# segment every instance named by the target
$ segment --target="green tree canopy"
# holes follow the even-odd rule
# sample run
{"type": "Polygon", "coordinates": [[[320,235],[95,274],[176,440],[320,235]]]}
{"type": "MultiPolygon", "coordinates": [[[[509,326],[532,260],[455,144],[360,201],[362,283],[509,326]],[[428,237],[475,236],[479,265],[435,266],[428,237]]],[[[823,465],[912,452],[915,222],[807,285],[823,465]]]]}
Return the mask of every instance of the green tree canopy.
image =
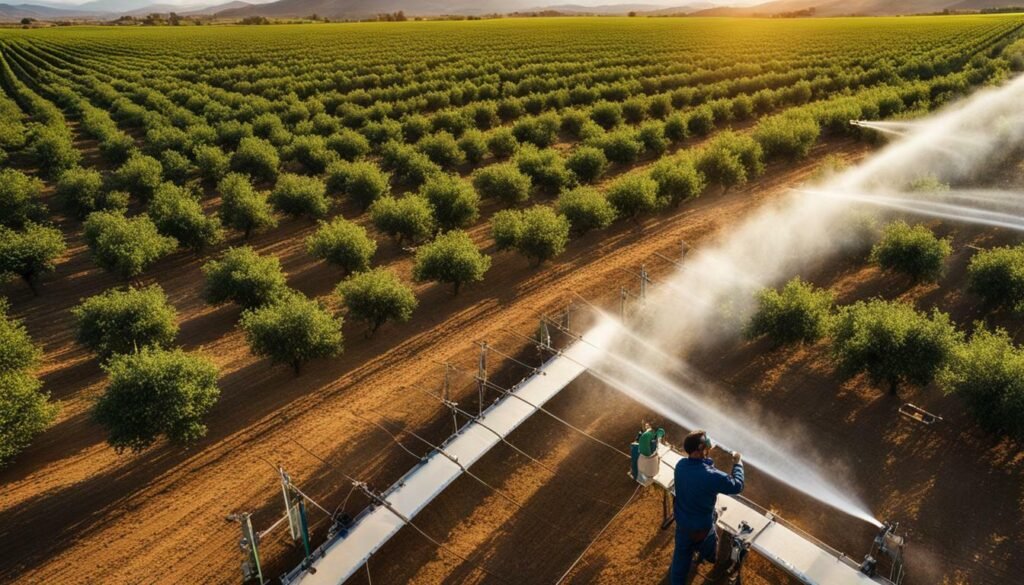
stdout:
{"type": "Polygon", "coordinates": [[[180,350],[169,350],[147,347],[136,353],[115,355],[105,367],[109,381],[104,393],[96,403],[94,414],[97,421],[107,429],[109,443],[119,452],[128,449],[138,452],[152,445],[159,437],[164,436],[175,444],[186,445],[194,442],[206,434],[203,418],[219,397],[217,367],[205,357],[180,350]]]}
{"type": "Polygon", "coordinates": [[[54,270],[56,260],[66,251],[66,245],[60,230],[28,222],[23,229],[19,231],[0,226],[0,278],[15,276],[19,277],[30,287],[34,294],[38,291],[35,285],[36,279],[40,274],[54,270]]]}
{"type": "Polygon", "coordinates": [[[139,275],[160,258],[174,251],[177,246],[177,240],[161,235],[155,225],[147,215],[143,214],[129,219],[120,213],[112,212],[94,212],[88,216],[84,225],[85,238],[98,265],[107,270],[118,274],[123,278],[132,278],[139,275]]]}
{"type": "Polygon", "coordinates": [[[517,243],[520,239],[524,228],[523,219],[523,215],[521,211],[511,209],[498,211],[492,216],[491,223],[491,234],[499,251],[510,250],[515,249],[517,243]]]}
{"type": "Polygon", "coordinates": [[[1002,247],[978,252],[971,259],[967,270],[969,290],[981,297],[989,308],[1005,307],[1018,312],[1024,312],[1024,244],[1012,247],[1002,247]]]}
{"type": "Polygon", "coordinates": [[[764,171],[763,150],[760,144],[750,137],[730,131],[725,131],[718,134],[697,156],[696,167],[710,182],[719,184],[726,188],[744,184],[750,179],[758,176],[764,171]]]}
{"type": "Polygon", "coordinates": [[[286,214],[294,216],[308,215],[317,218],[325,216],[330,206],[330,202],[326,195],[326,187],[320,179],[287,173],[280,176],[270,196],[270,202],[280,211],[286,214]]]}
{"type": "Polygon", "coordinates": [[[208,183],[215,184],[222,180],[228,172],[230,168],[230,158],[220,147],[213,145],[202,145],[196,147],[194,151],[195,164],[199,171],[200,177],[208,183]]]}
{"type": "Polygon", "coordinates": [[[417,188],[432,176],[443,173],[442,169],[430,159],[427,155],[410,145],[395,142],[391,142],[383,146],[382,153],[382,162],[385,168],[392,171],[395,178],[398,182],[417,188]]]}
{"type": "Polygon", "coordinates": [[[329,222],[321,222],[317,231],[305,240],[308,253],[314,257],[339,266],[347,273],[364,271],[369,268],[370,262],[377,249],[377,243],[369,236],[364,228],[339,216],[329,222]]]}
{"type": "Polygon", "coordinates": [[[615,209],[601,192],[591,187],[580,187],[562,193],[558,198],[557,207],[558,212],[567,218],[573,231],[579,234],[592,230],[603,229],[611,225],[617,214],[615,209]]]}
{"type": "Polygon", "coordinates": [[[86,299],[71,311],[77,320],[77,340],[97,353],[104,360],[115,354],[125,354],[134,352],[144,347],[154,347],[167,348],[172,346],[178,331],[175,308],[169,304],[162,288],[157,285],[142,288],[113,289],[86,299]]]}
{"type": "Polygon", "coordinates": [[[9,227],[20,228],[27,222],[41,219],[45,212],[44,208],[40,200],[43,184],[38,178],[32,177],[14,169],[6,168],[0,171],[0,225],[9,227]]]}
{"type": "Polygon", "coordinates": [[[327,146],[337,154],[342,159],[348,161],[354,161],[361,158],[370,152],[371,148],[369,142],[365,137],[354,130],[348,128],[344,128],[327,138],[327,146]]]}
{"type": "Polygon", "coordinates": [[[465,162],[465,156],[454,137],[448,132],[442,131],[435,134],[426,136],[419,140],[416,145],[419,150],[429,158],[432,162],[445,169],[451,169],[465,162]]]}
{"type": "Polygon", "coordinates": [[[63,172],[78,165],[81,159],[81,154],[74,145],[69,131],[61,122],[61,126],[40,125],[35,128],[29,141],[31,154],[42,170],[52,177],[58,176],[63,172]]]}
{"type": "Polygon", "coordinates": [[[482,280],[491,264],[491,258],[479,250],[465,231],[454,230],[438,236],[433,242],[422,246],[417,250],[413,272],[416,281],[434,281],[453,284],[453,293],[457,294],[463,284],[482,280]]]}
{"type": "Polygon", "coordinates": [[[438,227],[444,231],[468,227],[474,223],[479,216],[479,196],[471,184],[457,177],[442,174],[434,176],[425,182],[420,191],[430,204],[438,227]]]}
{"type": "Polygon", "coordinates": [[[513,205],[525,202],[529,199],[532,186],[532,182],[529,176],[521,172],[515,164],[508,162],[492,165],[479,169],[473,175],[473,185],[483,197],[495,198],[507,205],[513,205]]]}
{"type": "Polygon", "coordinates": [[[522,211],[506,210],[496,214],[492,223],[494,236],[499,249],[514,249],[537,265],[562,253],[568,243],[570,224],[566,217],[555,212],[551,207],[538,205],[522,211]]]}
{"type": "Polygon", "coordinates": [[[272,181],[277,177],[280,161],[280,157],[275,147],[269,142],[260,138],[249,136],[241,139],[238,148],[232,156],[231,161],[231,169],[241,173],[245,173],[257,180],[272,181]]]}
{"type": "Polygon", "coordinates": [[[342,352],[342,320],[334,316],[316,301],[308,299],[297,293],[291,293],[274,302],[258,308],[247,310],[242,316],[240,324],[255,355],[269,358],[274,363],[288,364],[298,376],[302,365],[309,360],[336,356],[342,352]]]}
{"type": "Polygon", "coordinates": [[[249,246],[230,248],[218,259],[207,262],[202,269],[206,278],[205,299],[212,304],[221,304],[227,302],[235,302],[244,308],[250,309],[272,303],[286,294],[288,290],[286,279],[278,259],[273,256],[262,256],[249,246]]]}
{"type": "Polygon", "coordinates": [[[221,195],[220,219],[224,225],[242,231],[247,240],[252,233],[276,227],[277,223],[273,210],[265,193],[256,191],[247,176],[239,173],[229,173],[217,184],[221,195]]]}
{"type": "Polygon", "coordinates": [[[566,167],[565,161],[555,149],[539,149],[532,145],[527,145],[518,151],[515,161],[520,171],[530,177],[533,185],[538,188],[556,192],[571,185],[573,179],[572,175],[566,167]]]}
{"type": "Polygon", "coordinates": [[[879,300],[860,302],[841,308],[835,321],[832,351],[842,370],[849,374],[865,372],[875,384],[888,383],[891,393],[895,394],[900,384],[904,382],[923,386],[930,382],[951,357],[962,336],[955,328],[947,315],[936,310],[929,316],[917,311],[909,304],[879,300]]]}
{"type": "Polygon", "coordinates": [[[113,174],[113,183],[116,188],[127,192],[131,195],[138,197],[144,201],[148,201],[163,181],[163,168],[159,161],[147,155],[135,153],[120,167],[113,174]]]}
{"type": "Polygon", "coordinates": [[[1024,350],[1014,345],[1005,330],[990,331],[979,327],[968,342],[958,347],[950,361],[939,376],[939,385],[948,393],[954,393],[961,398],[980,421],[983,426],[993,432],[1008,434],[1018,439],[1024,439],[1024,350]]]}
{"type": "Polygon", "coordinates": [[[5,374],[32,369],[37,365],[42,352],[33,342],[22,322],[7,316],[8,304],[4,299],[0,298],[0,374],[5,374]]]}
{"type": "Polygon", "coordinates": [[[818,289],[798,277],[791,280],[780,290],[765,288],[757,294],[757,308],[750,320],[746,332],[751,337],[768,336],[775,344],[808,343],[816,341],[826,334],[830,325],[834,298],[830,291],[818,289]]]}
{"type": "Polygon", "coordinates": [[[944,262],[952,250],[948,240],[938,238],[926,227],[922,225],[911,226],[900,219],[886,226],[880,241],[871,250],[871,261],[885,269],[904,273],[916,281],[929,280],[937,280],[942,274],[944,262]]]}
{"type": "Polygon", "coordinates": [[[603,150],[594,146],[583,145],[575,149],[569,156],[566,161],[566,165],[578,180],[583,183],[592,183],[598,180],[607,171],[608,165],[608,160],[603,150]]]}
{"type": "Polygon", "coordinates": [[[223,230],[217,216],[206,216],[195,194],[187,188],[177,186],[171,183],[164,183],[156,190],[148,207],[149,215],[161,233],[174,238],[181,244],[197,252],[223,241],[223,230]]]}
{"type": "Polygon", "coordinates": [[[119,191],[107,191],[104,186],[102,175],[97,171],[75,167],[62,173],[56,185],[55,193],[70,214],[79,219],[84,219],[90,212],[103,210],[108,211],[121,211],[126,210],[129,198],[127,193],[119,191]]]}
{"type": "Polygon", "coordinates": [[[342,161],[332,165],[328,169],[328,177],[327,186],[330,191],[340,193],[352,201],[362,209],[367,209],[372,203],[388,194],[390,190],[390,177],[375,164],[367,161],[353,162],[342,161]]]}
{"type": "Polygon", "coordinates": [[[338,285],[337,291],[350,316],[367,323],[370,336],[377,331],[381,325],[388,321],[408,321],[416,307],[418,302],[411,288],[403,283],[393,271],[383,268],[377,268],[372,270],[352,275],[338,285]]]}
{"type": "Polygon", "coordinates": [[[690,157],[683,156],[660,159],[651,169],[651,178],[658,184],[657,195],[659,207],[677,206],[684,202],[700,196],[706,187],[705,177],[696,167],[693,161],[690,157]]]}
{"type": "Polygon", "coordinates": [[[658,208],[658,183],[646,175],[638,173],[632,173],[619,178],[609,187],[606,195],[609,202],[616,210],[619,216],[635,220],[640,214],[652,212],[658,208]]]}
{"type": "Polygon", "coordinates": [[[433,209],[425,196],[417,194],[396,198],[387,195],[376,201],[370,208],[370,217],[374,226],[382,232],[397,239],[399,244],[408,241],[416,242],[427,238],[434,232],[435,228],[433,209]]]}
{"type": "Polygon", "coordinates": [[[820,127],[817,121],[811,113],[806,111],[795,110],[763,119],[758,123],[752,137],[760,144],[763,149],[765,157],[770,158],[799,159],[807,156],[820,135],[820,127]]]}
{"type": "Polygon", "coordinates": [[[49,426],[55,417],[58,407],[48,401],[48,395],[41,391],[41,383],[31,375],[20,371],[0,373],[0,468],[11,462],[14,457],[28,446],[35,437],[49,426]]]}

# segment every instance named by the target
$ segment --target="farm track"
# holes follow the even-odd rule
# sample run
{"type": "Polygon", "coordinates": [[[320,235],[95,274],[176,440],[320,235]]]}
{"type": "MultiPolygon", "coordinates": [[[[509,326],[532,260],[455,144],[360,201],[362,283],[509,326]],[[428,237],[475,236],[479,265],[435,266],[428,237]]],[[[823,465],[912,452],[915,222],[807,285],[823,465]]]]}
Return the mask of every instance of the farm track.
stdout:
{"type": "MultiPolygon", "coordinates": [[[[44,382],[65,405],[58,421],[1,477],[6,493],[0,515],[0,542],[7,552],[0,579],[21,582],[231,582],[237,569],[236,527],[224,522],[226,513],[258,509],[257,524],[276,516],[275,476],[265,461],[284,462],[299,483],[329,503],[342,499],[346,483],[287,439],[299,436],[308,448],[382,488],[407,468],[410,462],[378,448],[382,438],[344,412],[380,412],[400,426],[423,428],[436,418],[437,408],[424,408],[427,399],[402,387],[437,383],[438,361],[466,357],[474,339],[504,340],[512,348],[519,342],[504,330],[530,332],[540,312],[558,309],[568,301],[570,291],[597,298],[629,278],[621,269],[634,270],[658,251],[674,255],[681,237],[695,243],[805,177],[814,165],[810,160],[793,169],[775,170],[761,180],[726,195],[704,197],[671,214],[649,218],[641,229],[627,224],[574,242],[558,262],[540,271],[531,271],[521,258],[507,254],[496,257],[490,278],[453,299],[441,286],[421,286],[418,318],[406,325],[386,328],[370,341],[359,340],[361,329],[346,325],[349,348],[343,358],[314,364],[299,378],[252,358],[241,334],[234,327],[237,309],[208,307],[200,298],[200,259],[179,254],[159,264],[151,273],[180,313],[182,329],[179,340],[186,349],[203,349],[222,369],[222,398],[209,417],[209,435],[189,452],[161,447],[140,455],[117,455],[103,443],[102,431],[88,418],[88,405],[101,389],[102,375],[94,360],[74,343],[68,309],[84,297],[115,285],[114,279],[93,267],[80,241],[71,240],[71,255],[44,284],[44,296],[34,299],[12,285],[7,292],[31,333],[45,348],[44,382]]],[[[339,276],[307,258],[296,233],[310,228],[307,222],[291,221],[252,242],[259,251],[280,256],[292,286],[316,297],[328,293],[339,276]]],[[[817,151],[862,152],[862,146],[848,142],[818,147],[817,151]]],[[[409,270],[410,260],[402,257],[397,268],[409,270]]]]}

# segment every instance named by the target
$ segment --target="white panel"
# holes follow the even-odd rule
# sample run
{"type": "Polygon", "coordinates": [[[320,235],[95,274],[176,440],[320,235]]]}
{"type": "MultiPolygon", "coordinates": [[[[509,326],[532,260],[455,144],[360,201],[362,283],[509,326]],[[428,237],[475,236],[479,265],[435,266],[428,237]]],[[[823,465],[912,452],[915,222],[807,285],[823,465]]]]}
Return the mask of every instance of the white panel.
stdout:
{"type": "MultiPolygon", "coordinates": [[[[773,520],[741,499],[719,494],[716,506],[719,512],[717,524],[719,528],[731,534],[739,533],[740,523],[745,521],[752,529],[752,549],[804,583],[824,585],[871,585],[888,584],[887,580],[880,578],[872,579],[839,556],[786,526],[773,520]]],[[[654,480],[657,484],[674,495],[673,471],[676,465],[682,458],[682,454],[661,443],[658,448],[662,458],[662,469],[654,480]]]]}
{"type": "MultiPolygon", "coordinates": [[[[578,341],[562,352],[565,357],[555,357],[543,365],[540,370],[512,391],[524,400],[511,397],[502,398],[484,412],[482,421],[504,438],[534,413],[536,409],[525,401],[540,407],[585,371],[587,366],[602,353],[594,345],[600,346],[613,332],[613,325],[608,323],[588,332],[586,341],[578,341]]],[[[378,507],[361,517],[344,538],[339,538],[328,544],[323,556],[314,561],[315,575],[301,570],[289,583],[307,585],[339,585],[363,565],[365,561],[402,527],[403,522],[385,507],[378,507]]],[[[458,465],[440,453],[434,453],[423,463],[407,474],[390,489],[386,499],[399,512],[411,519],[463,472],[458,465]]],[[[470,423],[443,448],[463,466],[469,467],[501,440],[494,433],[474,423],[470,423]]]]}

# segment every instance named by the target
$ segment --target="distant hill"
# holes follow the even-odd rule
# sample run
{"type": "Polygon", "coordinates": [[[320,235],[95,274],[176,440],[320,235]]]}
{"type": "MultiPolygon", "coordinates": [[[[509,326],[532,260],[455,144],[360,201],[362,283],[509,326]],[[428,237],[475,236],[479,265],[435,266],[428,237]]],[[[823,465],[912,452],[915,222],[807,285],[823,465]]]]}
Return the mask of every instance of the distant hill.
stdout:
{"type": "Polygon", "coordinates": [[[473,15],[497,13],[552,11],[568,14],[621,14],[632,12],[649,15],[688,14],[695,16],[767,16],[813,10],[815,16],[867,15],[874,16],[940,12],[945,9],[970,10],[1024,3],[1024,0],[775,0],[754,5],[716,6],[707,0],[681,1],[677,8],[650,4],[612,4],[597,6],[588,6],[576,4],[556,4],[548,5],[520,0],[482,0],[475,2],[468,0],[279,0],[273,3],[230,9],[217,13],[217,17],[240,18],[248,16],[285,17],[307,16],[314,13],[331,18],[365,18],[384,13],[402,11],[411,16],[436,16],[450,14],[473,15]]]}
{"type": "Polygon", "coordinates": [[[589,6],[574,4],[552,5],[545,5],[532,8],[530,11],[553,11],[566,14],[613,15],[620,15],[632,12],[645,15],[676,14],[686,14],[714,6],[709,2],[695,2],[683,5],[670,7],[656,4],[613,4],[594,6],[589,6]]]}
{"type": "Polygon", "coordinates": [[[99,13],[88,10],[83,10],[77,7],[60,8],[31,4],[20,4],[16,5],[0,4],[0,22],[17,22],[24,18],[32,18],[38,20],[69,20],[89,18],[100,18],[113,16],[109,13],[99,13]]]}
{"type": "Polygon", "coordinates": [[[251,16],[260,16],[284,18],[307,16],[313,14],[335,19],[348,18],[352,19],[372,17],[378,14],[402,11],[411,16],[472,15],[503,13],[528,10],[534,7],[535,2],[527,3],[521,0],[321,0],[279,0],[271,3],[227,10],[216,13],[217,18],[241,18],[251,16]]]}
{"type": "Polygon", "coordinates": [[[204,16],[211,15],[226,10],[243,9],[254,5],[253,4],[239,0],[234,0],[229,2],[197,9],[192,9],[187,11],[179,12],[177,13],[187,16],[204,16]]]}
{"type": "Polygon", "coordinates": [[[144,9],[149,6],[156,4],[153,0],[94,0],[75,6],[74,9],[82,12],[99,13],[123,14],[144,9]]]}
{"type": "Polygon", "coordinates": [[[963,0],[950,6],[950,10],[977,10],[993,8],[1019,7],[1024,6],[1024,0],[1009,1],[1003,0],[963,0]]]}
{"type": "Polygon", "coordinates": [[[262,0],[234,0],[219,4],[199,0],[185,5],[164,4],[156,0],[94,0],[74,6],[53,3],[47,0],[31,4],[0,4],[0,21],[17,21],[26,17],[40,20],[85,19],[109,20],[121,15],[140,16],[155,12],[162,13],[173,12],[190,16],[213,16],[226,19],[239,19],[252,16],[263,16],[271,18],[297,18],[316,14],[333,19],[357,19],[370,18],[382,13],[404,12],[409,16],[477,15],[548,11],[570,14],[614,15],[635,12],[642,15],[740,16],[770,16],[812,10],[815,16],[870,15],[892,15],[940,12],[944,9],[970,11],[1024,4],[1024,0],[773,0],[753,5],[743,0],[735,0],[734,6],[722,5],[728,2],[704,0],[680,0],[678,7],[649,3],[615,3],[593,6],[572,3],[546,4],[537,0],[279,0],[267,3],[256,3],[262,0]]]}
{"type": "Polygon", "coordinates": [[[856,15],[874,16],[931,13],[940,12],[945,9],[976,10],[1002,4],[1013,4],[999,0],[805,0],[776,0],[747,7],[718,7],[696,12],[691,16],[755,16],[794,13],[814,8],[814,16],[833,16],[856,15]],[[968,4],[977,5],[972,7],[960,6],[968,4]]]}

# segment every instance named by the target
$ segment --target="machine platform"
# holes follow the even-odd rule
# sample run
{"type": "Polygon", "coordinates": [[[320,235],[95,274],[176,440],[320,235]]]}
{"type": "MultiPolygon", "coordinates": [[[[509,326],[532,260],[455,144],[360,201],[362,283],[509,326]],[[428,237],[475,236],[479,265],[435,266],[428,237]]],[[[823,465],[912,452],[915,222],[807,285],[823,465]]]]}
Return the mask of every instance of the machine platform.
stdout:
{"type": "MultiPolygon", "coordinates": [[[[731,535],[741,535],[751,549],[805,584],[830,585],[892,585],[891,581],[882,577],[871,577],[861,572],[858,564],[845,555],[788,525],[770,512],[764,511],[744,498],[719,495],[716,506],[718,513],[717,527],[731,535]]],[[[662,442],[657,449],[662,461],[658,472],[652,482],[674,496],[674,469],[684,455],[662,442]]]]}

